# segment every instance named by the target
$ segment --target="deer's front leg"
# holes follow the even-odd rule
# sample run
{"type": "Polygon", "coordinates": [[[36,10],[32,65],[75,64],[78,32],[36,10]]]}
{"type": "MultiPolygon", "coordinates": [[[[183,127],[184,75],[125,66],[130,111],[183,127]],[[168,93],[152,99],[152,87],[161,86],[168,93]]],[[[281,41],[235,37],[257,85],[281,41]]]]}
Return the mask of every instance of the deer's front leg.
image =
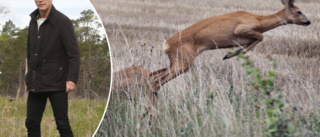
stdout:
{"type": "Polygon", "coordinates": [[[253,27],[249,24],[243,24],[245,25],[240,25],[235,29],[234,34],[240,38],[252,39],[254,41],[250,43],[248,43],[249,45],[242,49],[240,49],[235,52],[228,53],[223,59],[223,60],[228,59],[235,56],[239,55],[240,53],[244,54],[250,50],[256,45],[263,40],[263,36],[262,33],[255,31],[254,32],[254,27],[253,27]]]}
{"type": "Polygon", "coordinates": [[[226,55],[223,59],[223,60],[228,59],[235,56],[239,55],[240,53],[244,54],[251,49],[261,41],[259,40],[258,40],[254,42],[250,45],[242,49],[240,49],[235,52],[231,52],[226,55]]]}

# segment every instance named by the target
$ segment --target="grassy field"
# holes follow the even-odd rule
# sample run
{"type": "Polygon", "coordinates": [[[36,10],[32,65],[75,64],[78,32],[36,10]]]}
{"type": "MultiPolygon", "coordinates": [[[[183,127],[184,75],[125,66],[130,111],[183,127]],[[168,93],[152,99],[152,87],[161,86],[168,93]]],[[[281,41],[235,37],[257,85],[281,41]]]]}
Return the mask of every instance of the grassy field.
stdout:
{"type": "MultiPolygon", "coordinates": [[[[241,66],[242,62],[235,58],[224,61],[221,59],[230,51],[234,51],[238,48],[230,49],[206,51],[196,58],[193,68],[186,73],[178,77],[162,87],[159,93],[158,107],[159,117],[150,127],[147,119],[139,120],[138,116],[142,112],[144,105],[143,97],[139,97],[133,101],[129,99],[119,98],[120,91],[113,90],[107,113],[97,136],[196,136],[255,137],[266,136],[265,132],[268,128],[266,120],[267,114],[264,95],[250,86],[251,77],[246,75],[246,68],[241,66]]],[[[139,65],[151,71],[168,66],[170,61],[163,52],[162,42],[176,33],[204,18],[228,13],[233,11],[244,10],[261,15],[272,14],[284,8],[279,0],[243,0],[239,1],[229,0],[220,1],[216,0],[174,0],[91,0],[103,21],[109,38],[112,55],[113,70],[116,71],[131,65],[139,65]]],[[[264,34],[264,40],[251,51],[246,54],[254,63],[256,67],[261,69],[262,76],[266,76],[269,70],[273,70],[267,55],[271,55],[278,63],[278,67],[274,70],[276,74],[274,87],[282,89],[274,94],[283,96],[284,111],[276,110],[286,116],[291,118],[289,123],[293,128],[291,136],[320,136],[320,127],[319,123],[320,115],[320,65],[319,61],[320,49],[320,22],[320,14],[317,9],[320,5],[319,0],[296,0],[296,4],[311,21],[311,25],[307,27],[292,25],[281,26],[264,34]]],[[[138,90],[137,94],[145,91],[138,90]]]]}
{"type": "MultiPolygon", "coordinates": [[[[79,99],[70,99],[69,102],[69,117],[71,126],[75,137],[91,137],[100,122],[102,116],[105,108],[106,100],[102,100],[98,101],[97,100],[79,99]]],[[[27,136],[27,132],[25,127],[26,111],[26,98],[14,99],[11,103],[8,98],[4,97],[0,97],[0,112],[1,110],[0,119],[0,135],[4,137],[12,137],[27,136]]],[[[43,116],[41,130],[42,136],[47,137],[55,137],[60,135],[56,127],[55,121],[50,103],[48,103],[45,111],[43,116]]]]}

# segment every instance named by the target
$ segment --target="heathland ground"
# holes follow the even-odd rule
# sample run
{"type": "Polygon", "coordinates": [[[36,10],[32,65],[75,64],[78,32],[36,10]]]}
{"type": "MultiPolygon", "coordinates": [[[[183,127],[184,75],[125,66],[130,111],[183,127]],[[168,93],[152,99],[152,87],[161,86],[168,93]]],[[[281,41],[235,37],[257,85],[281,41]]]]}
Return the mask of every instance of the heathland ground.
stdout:
{"type": "MultiPolygon", "coordinates": [[[[77,99],[76,99],[69,99],[69,118],[72,129],[74,132],[74,136],[79,137],[91,137],[95,131],[100,122],[102,116],[104,112],[105,108],[106,101],[104,100],[77,99]]],[[[0,97],[0,113],[1,117],[0,122],[0,135],[4,137],[10,137],[27,136],[27,132],[25,127],[26,111],[26,98],[19,98],[10,100],[10,98],[4,97],[0,97]]],[[[48,102],[42,119],[42,123],[41,130],[42,136],[49,137],[55,137],[60,135],[56,127],[55,119],[53,113],[50,103],[48,102]]]]}

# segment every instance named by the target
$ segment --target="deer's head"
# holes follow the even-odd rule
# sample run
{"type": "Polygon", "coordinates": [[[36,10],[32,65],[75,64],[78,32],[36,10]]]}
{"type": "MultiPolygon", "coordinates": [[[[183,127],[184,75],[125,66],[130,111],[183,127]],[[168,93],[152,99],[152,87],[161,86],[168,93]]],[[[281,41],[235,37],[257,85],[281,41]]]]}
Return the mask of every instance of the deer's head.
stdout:
{"type": "Polygon", "coordinates": [[[310,20],[303,14],[299,8],[294,5],[294,0],[281,0],[281,2],[285,5],[287,20],[286,18],[287,22],[287,23],[292,24],[302,25],[307,26],[311,24],[310,20]]]}

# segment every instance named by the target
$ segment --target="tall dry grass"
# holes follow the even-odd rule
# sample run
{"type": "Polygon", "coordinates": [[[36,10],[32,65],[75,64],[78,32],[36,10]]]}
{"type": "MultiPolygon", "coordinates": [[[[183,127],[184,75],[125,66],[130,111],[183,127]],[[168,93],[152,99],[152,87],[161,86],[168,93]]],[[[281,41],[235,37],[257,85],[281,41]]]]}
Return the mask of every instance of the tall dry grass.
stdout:
{"type": "MultiPolygon", "coordinates": [[[[241,62],[235,58],[224,61],[221,59],[230,51],[236,51],[232,49],[207,51],[197,57],[192,69],[163,86],[159,92],[158,109],[160,117],[149,127],[147,119],[139,120],[138,116],[142,111],[145,103],[141,94],[134,101],[116,96],[120,92],[113,90],[107,113],[97,135],[98,136],[208,136],[238,136],[242,137],[253,136],[264,136],[265,123],[263,119],[265,113],[258,93],[249,86],[249,78],[245,73],[245,68],[241,67],[241,62]],[[257,117],[257,113],[261,114],[261,117],[257,117]]],[[[169,60],[162,50],[163,41],[188,26],[204,18],[240,10],[245,10],[257,14],[264,15],[273,14],[284,7],[279,0],[243,0],[239,1],[227,0],[223,1],[213,0],[178,0],[174,1],[166,0],[91,0],[104,23],[109,38],[112,55],[113,70],[116,71],[131,65],[140,65],[145,68],[152,71],[169,65],[169,60]]],[[[281,88],[281,93],[286,100],[286,108],[296,107],[303,110],[295,121],[301,124],[295,130],[294,136],[319,136],[320,127],[318,121],[320,110],[319,103],[320,79],[320,72],[319,55],[320,51],[319,28],[320,14],[318,10],[320,4],[318,0],[297,0],[296,4],[308,17],[313,23],[307,27],[292,25],[281,26],[264,34],[265,38],[256,48],[246,54],[254,61],[256,66],[261,69],[262,74],[266,74],[268,70],[272,69],[266,56],[270,55],[278,61],[278,65],[275,86],[281,88]],[[305,121],[298,121],[302,117],[305,121]]],[[[296,115],[295,110],[287,115],[296,115]]],[[[137,93],[144,93],[144,90],[138,90],[137,93]]]]}

